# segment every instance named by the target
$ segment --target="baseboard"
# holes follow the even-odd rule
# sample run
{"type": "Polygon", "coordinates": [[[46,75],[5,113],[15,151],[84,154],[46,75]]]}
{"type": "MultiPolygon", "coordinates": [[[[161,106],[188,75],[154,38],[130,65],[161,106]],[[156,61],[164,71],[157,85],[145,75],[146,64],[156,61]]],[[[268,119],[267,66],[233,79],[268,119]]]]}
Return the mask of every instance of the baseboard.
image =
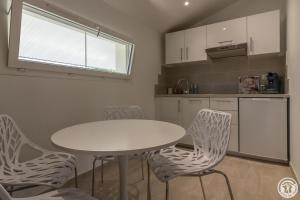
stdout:
{"type": "Polygon", "coordinates": [[[291,162],[290,161],[290,166],[292,170],[292,172],[296,178],[296,180],[298,183],[299,184],[300,184],[299,179],[300,181],[299,177],[300,178],[299,176],[294,169],[293,163],[291,162]]]}

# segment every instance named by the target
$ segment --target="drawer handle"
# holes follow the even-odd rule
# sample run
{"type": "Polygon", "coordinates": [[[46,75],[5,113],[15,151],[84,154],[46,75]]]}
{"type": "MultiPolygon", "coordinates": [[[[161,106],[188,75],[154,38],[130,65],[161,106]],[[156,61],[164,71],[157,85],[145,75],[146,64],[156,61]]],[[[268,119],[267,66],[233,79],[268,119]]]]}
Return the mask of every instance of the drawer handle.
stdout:
{"type": "Polygon", "coordinates": [[[204,100],[188,100],[191,102],[200,102],[200,103],[204,100]]]}
{"type": "Polygon", "coordinates": [[[227,103],[235,103],[233,101],[227,100],[215,100],[216,102],[227,103]]]}
{"type": "Polygon", "coordinates": [[[251,98],[252,101],[271,101],[271,99],[269,98],[251,98]]]}

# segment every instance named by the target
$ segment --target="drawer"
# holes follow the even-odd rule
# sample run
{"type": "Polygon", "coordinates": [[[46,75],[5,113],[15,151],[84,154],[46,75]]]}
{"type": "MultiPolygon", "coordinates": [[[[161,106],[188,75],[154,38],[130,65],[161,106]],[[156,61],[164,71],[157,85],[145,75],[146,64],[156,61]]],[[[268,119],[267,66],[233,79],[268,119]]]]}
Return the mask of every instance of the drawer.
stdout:
{"type": "Polygon", "coordinates": [[[238,99],[236,98],[211,98],[210,101],[210,108],[215,110],[230,111],[238,111],[238,99]]]}
{"type": "Polygon", "coordinates": [[[234,152],[238,152],[239,146],[238,148],[239,141],[238,126],[234,125],[232,125],[231,128],[230,139],[228,149],[228,151],[234,152]]]}
{"type": "Polygon", "coordinates": [[[187,104],[196,105],[201,105],[202,107],[209,108],[209,98],[187,98],[186,101],[187,104]]]}

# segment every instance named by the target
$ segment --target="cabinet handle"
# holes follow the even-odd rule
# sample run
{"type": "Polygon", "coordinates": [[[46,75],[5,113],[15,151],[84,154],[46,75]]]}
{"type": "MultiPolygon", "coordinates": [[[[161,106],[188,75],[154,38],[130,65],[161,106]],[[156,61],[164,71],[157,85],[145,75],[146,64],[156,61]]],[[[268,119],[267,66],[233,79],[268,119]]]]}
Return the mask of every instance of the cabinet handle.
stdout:
{"type": "Polygon", "coordinates": [[[227,40],[229,41],[225,41],[217,42],[220,44],[229,43],[233,43],[233,40],[227,40]]]}
{"type": "Polygon", "coordinates": [[[181,107],[180,109],[181,105],[181,101],[179,100],[178,100],[178,112],[181,112],[181,107]]]}
{"type": "Polygon", "coordinates": [[[186,59],[189,60],[189,50],[187,46],[186,51],[186,59]]]}
{"type": "Polygon", "coordinates": [[[183,48],[180,49],[181,55],[181,62],[183,59],[183,48]]]}
{"type": "Polygon", "coordinates": [[[254,42],[252,37],[250,37],[250,52],[252,52],[253,54],[254,48],[254,42]]]}

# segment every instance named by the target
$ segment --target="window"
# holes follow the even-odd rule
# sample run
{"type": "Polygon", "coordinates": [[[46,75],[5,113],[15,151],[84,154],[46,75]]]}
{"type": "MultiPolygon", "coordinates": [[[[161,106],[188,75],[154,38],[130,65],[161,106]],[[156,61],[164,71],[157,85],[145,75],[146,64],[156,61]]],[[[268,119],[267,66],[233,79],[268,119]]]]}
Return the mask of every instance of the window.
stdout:
{"type": "Polygon", "coordinates": [[[35,69],[39,68],[42,70],[58,71],[70,73],[88,71],[89,74],[97,72],[104,73],[125,75],[126,76],[130,75],[133,54],[135,45],[127,41],[99,31],[98,29],[80,24],[66,18],[30,5],[23,3],[22,6],[21,23],[18,48],[17,59],[17,63],[27,64],[25,66],[33,65],[35,69]]]}

